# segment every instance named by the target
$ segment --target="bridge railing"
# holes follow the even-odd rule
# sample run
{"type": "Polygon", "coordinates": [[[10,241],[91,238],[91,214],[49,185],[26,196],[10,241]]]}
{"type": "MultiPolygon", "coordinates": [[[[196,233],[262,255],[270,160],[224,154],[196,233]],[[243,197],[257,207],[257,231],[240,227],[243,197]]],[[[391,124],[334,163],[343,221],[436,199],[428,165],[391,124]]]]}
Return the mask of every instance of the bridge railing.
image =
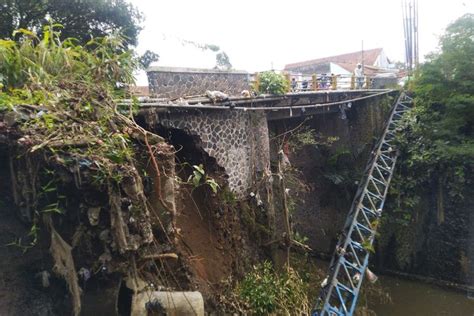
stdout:
{"type": "MultiPolygon", "coordinates": [[[[327,90],[347,90],[368,89],[372,88],[373,82],[376,77],[374,76],[365,76],[357,77],[352,74],[294,74],[282,72],[285,76],[290,84],[290,92],[297,92],[327,90]]],[[[260,83],[259,78],[259,73],[256,73],[250,76],[250,82],[257,91],[260,83]]]]}

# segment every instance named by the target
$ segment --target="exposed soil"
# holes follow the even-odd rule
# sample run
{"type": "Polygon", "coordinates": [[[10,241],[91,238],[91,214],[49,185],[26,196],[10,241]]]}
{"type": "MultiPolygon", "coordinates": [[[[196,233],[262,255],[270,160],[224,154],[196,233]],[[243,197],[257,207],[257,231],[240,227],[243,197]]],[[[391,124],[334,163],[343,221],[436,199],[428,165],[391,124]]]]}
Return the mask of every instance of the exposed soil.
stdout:
{"type": "MultiPolygon", "coordinates": [[[[221,231],[222,228],[226,228],[230,230],[231,227],[215,227],[218,225],[223,226],[235,224],[235,219],[231,218],[232,214],[220,214],[225,212],[224,207],[217,209],[211,207],[212,201],[208,199],[199,198],[199,191],[207,191],[206,188],[199,188],[195,194],[191,194],[188,190],[184,190],[181,201],[182,209],[177,218],[177,226],[180,230],[180,240],[181,250],[188,257],[187,262],[189,266],[196,276],[199,287],[205,294],[210,294],[218,287],[220,282],[228,278],[232,272],[232,264],[235,259],[236,254],[233,250],[236,237],[240,231],[221,231]],[[221,218],[222,222],[217,224],[214,220],[216,210],[221,218]],[[229,235],[226,239],[221,235],[229,235]]],[[[202,192],[206,195],[210,192],[202,192]]]]}
{"type": "Polygon", "coordinates": [[[177,237],[177,251],[182,260],[192,288],[201,292],[206,300],[206,310],[222,311],[218,297],[228,289],[233,280],[239,279],[250,265],[258,260],[262,252],[260,247],[259,240],[253,239],[254,223],[258,221],[253,207],[249,201],[236,201],[232,193],[228,190],[225,170],[200,147],[200,141],[198,137],[189,135],[180,130],[163,128],[156,131],[178,150],[176,154],[177,174],[184,182],[192,174],[192,165],[202,165],[207,176],[215,180],[220,187],[217,193],[213,192],[209,186],[205,184],[195,187],[189,183],[181,183],[177,200],[177,213],[176,217],[177,237]]]}

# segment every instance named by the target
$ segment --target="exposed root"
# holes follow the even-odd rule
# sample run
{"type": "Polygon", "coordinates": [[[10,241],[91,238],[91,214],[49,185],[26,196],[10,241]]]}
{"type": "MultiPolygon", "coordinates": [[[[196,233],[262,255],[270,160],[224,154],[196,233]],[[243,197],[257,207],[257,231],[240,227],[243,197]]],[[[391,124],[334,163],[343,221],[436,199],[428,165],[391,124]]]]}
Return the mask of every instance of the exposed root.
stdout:
{"type": "Polygon", "coordinates": [[[163,259],[167,258],[174,259],[178,259],[178,255],[175,253],[164,253],[162,254],[155,254],[145,255],[141,258],[146,259],[163,259]]]}
{"type": "Polygon", "coordinates": [[[81,290],[79,286],[74,261],[71,253],[72,247],[62,239],[62,238],[57,232],[54,227],[50,216],[44,216],[44,220],[51,233],[51,242],[50,249],[54,262],[53,271],[65,279],[66,283],[68,284],[68,288],[72,298],[73,314],[76,316],[80,314],[81,308],[81,290]]]}

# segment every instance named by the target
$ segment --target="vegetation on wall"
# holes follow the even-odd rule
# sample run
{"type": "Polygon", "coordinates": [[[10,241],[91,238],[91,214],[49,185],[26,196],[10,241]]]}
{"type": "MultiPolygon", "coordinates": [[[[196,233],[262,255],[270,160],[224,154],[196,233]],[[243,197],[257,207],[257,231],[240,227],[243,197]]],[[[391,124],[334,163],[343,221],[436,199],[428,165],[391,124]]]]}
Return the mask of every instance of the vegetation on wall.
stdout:
{"type": "MultiPolygon", "coordinates": [[[[462,198],[462,188],[467,180],[467,169],[474,161],[474,94],[474,63],[474,14],[466,14],[448,27],[440,42],[441,52],[430,55],[428,60],[421,68],[411,87],[415,95],[415,107],[406,120],[403,133],[399,139],[402,151],[403,185],[402,189],[409,195],[424,184],[438,178],[448,190],[450,195],[462,198]]],[[[403,200],[407,200],[404,193],[403,200]]]]}
{"type": "MultiPolygon", "coordinates": [[[[398,138],[401,154],[390,192],[388,208],[394,211],[385,221],[405,226],[415,221],[416,210],[430,207],[423,204],[424,195],[432,196],[436,202],[438,225],[444,221],[444,208],[461,202],[470,196],[465,195],[466,190],[474,180],[471,175],[474,159],[474,62],[474,14],[466,14],[448,26],[440,41],[440,51],[428,56],[428,60],[422,65],[409,87],[415,97],[414,108],[405,120],[403,129],[398,138]]],[[[409,241],[397,255],[402,266],[409,264],[413,243],[409,241]]],[[[400,229],[400,241],[406,234],[406,229],[400,229]]]]}

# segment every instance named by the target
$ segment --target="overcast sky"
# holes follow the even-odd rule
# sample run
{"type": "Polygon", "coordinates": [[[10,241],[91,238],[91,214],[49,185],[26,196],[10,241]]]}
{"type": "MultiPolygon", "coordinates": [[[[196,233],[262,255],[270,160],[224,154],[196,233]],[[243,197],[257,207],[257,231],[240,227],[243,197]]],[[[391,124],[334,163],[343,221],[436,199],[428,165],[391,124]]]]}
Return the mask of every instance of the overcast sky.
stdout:
{"type": "MultiPolygon", "coordinates": [[[[163,66],[212,68],[215,64],[215,53],[199,49],[185,41],[203,44],[215,44],[227,53],[234,68],[239,70],[258,71],[272,69],[283,69],[284,64],[361,50],[362,40],[366,49],[383,47],[390,60],[404,60],[403,31],[401,0],[309,0],[305,1],[251,0],[228,1],[230,0],[176,0],[168,1],[146,0],[130,0],[145,15],[144,28],[140,35],[138,49],[141,53],[148,49],[157,52],[160,56],[160,61],[154,65],[163,66]]],[[[467,12],[474,13],[474,0],[419,0],[419,35],[420,57],[436,49],[439,37],[449,23],[467,12]]],[[[139,86],[147,83],[143,73],[138,79],[139,86]]]]}

